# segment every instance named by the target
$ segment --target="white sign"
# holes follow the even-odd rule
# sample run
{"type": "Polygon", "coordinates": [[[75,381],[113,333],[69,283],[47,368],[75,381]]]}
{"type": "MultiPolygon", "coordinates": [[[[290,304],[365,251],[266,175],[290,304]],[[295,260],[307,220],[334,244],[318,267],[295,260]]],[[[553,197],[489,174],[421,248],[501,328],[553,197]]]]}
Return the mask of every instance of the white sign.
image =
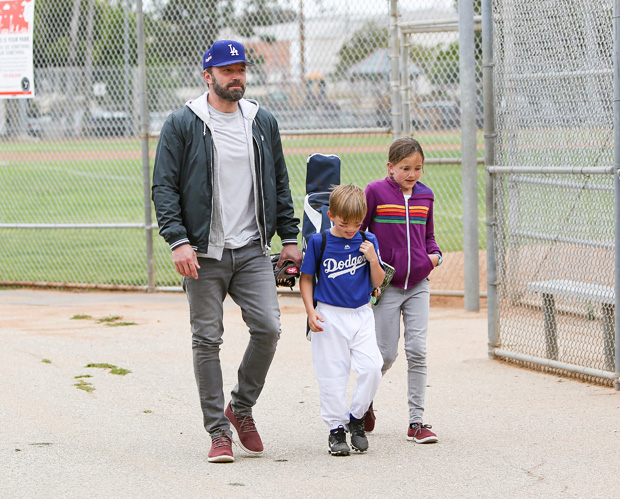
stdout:
{"type": "Polygon", "coordinates": [[[33,60],[33,40],[34,6],[35,0],[0,0],[0,98],[34,98],[33,60]]]}

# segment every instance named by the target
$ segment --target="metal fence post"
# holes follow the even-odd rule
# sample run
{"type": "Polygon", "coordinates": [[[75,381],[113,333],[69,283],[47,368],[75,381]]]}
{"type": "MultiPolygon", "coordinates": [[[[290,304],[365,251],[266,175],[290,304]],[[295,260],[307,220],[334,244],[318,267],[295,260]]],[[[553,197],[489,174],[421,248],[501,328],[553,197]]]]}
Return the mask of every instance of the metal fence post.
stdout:
{"type": "Polygon", "coordinates": [[[398,23],[398,0],[390,0],[390,31],[389,54],[391,67],[390,78],[391,102],[392,128],[393,138],[396,139],[401,136],[402,124],[401,106],[400,99],[399,85],[400,81],[399,70],[399,46],[398,23]]]}
{"type": "MultiPolygon", "coordinates": [[[[496,135],[495,128],[494,89],[493,68],[494,64],[493,45],[493,27],[492,0],[482,0],[482,13],[483,81],[483,95],[485,142],[485,167],[495,165],[495,143],[496,135]]],[[[497,287],[497,265],[495,251],[495,238],[496,220],[494,212],[494,184],[495,176],[487,171],[485,175],[486,207],[487,262],[487,305],[488,327],[488,339],[489,357],[494,358],[494,349],[498,347],[500,342],[499,331],[499,317],[497,287]]]]}
{"type": "Polygon", "coordinates": [[[137,12],[136,12],[138,56],[138,99],[140,103],[140,133],[142,152],[143,189],[144,197],[144,221],[145,225],[147,276],[147,291],[152,292],[155,290],[155,280],[153,238],[152,217],[150,193],[151,189],[150,176],[149,143],[149,116],[147,98],[146,59],[145,54],[144,21],[142,5],[142,0],[137,0],[136,5],[137,12]]]}
{"type": "MultiPolygon", "coordinates": [[[[614,46],[613,77],[614,101],[613,117],[614,141],[614,197],[615,211],[614,209],[615,223],[614,227],[615,235],[615,271],[614,275],[615,279],[615,311],[619,310],[620,302],[620,246],[618,243],[620,239],[620,127],[620,0],[614,0],[613,19],[614,46]]],[[[620,391],[620,324],[616,317],[615,322],[615,372],[616,378],[614,384],[614,388],[620,391]]]]}
{"type": "Polygon", "coordinates": [[[409,77],[410,73],[409,68],[409,37],[400,30],[398,30],[400,43],[401,67],[401,93],[402,131],[403,136],[408,136],[411,131],[410,91],[410,82],[409,77]]]}
{"type": "Polygon", "coordinates": [[[479,273],[478,214],[476,128],[475,105],[476,97],[475,74],[474,33],[474,17],[473,0],[460,0],[458,9],[459,27],[460,85],[462,154],[463,218],[464,262],[465,290],[465,310],[470,311],[479,311],[479,273]]]}

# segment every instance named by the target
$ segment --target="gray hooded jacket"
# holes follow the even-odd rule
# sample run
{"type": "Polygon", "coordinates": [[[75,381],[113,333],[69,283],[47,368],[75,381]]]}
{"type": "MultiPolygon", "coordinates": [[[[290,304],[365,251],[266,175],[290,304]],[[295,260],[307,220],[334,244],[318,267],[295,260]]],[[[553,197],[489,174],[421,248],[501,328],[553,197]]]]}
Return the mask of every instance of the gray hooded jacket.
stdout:
{"type": "MultiPolygon", "coordinates": [[[[219,189],[214,181],[217,155],[213,142],[205,93],[170,115],[165,122],[158,142],[153,177],[152,195],[159,227],[159,232],[173,249],[184,244],[190,244],[195,251],[217,259],[221,258],[224,243],[221,210],[221,203],[236,200],[221,200],[219,189]]],[[[267,111],[259,107],[256,101],[241,98],[239,105],[247,126],[251,129],[253,145],[250,149],[255,170],[254,175],[255,208],[263,252],[269,253],[271,239],[277,232],[284,244],[297,243],[299,219],[295,217],[287,170],[282,149],[278,126],[274,117],[267,111]]]]}

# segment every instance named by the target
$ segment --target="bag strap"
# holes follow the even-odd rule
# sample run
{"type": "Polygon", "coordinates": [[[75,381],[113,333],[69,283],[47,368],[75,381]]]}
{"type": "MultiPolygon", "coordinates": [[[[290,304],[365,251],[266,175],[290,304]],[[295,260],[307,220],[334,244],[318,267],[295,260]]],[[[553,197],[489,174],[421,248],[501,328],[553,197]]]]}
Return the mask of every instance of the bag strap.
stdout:
{"type": "Polygon", "coordinates": [[[326,245],[326,233],[328,229],[320,233],[322,234],[322,238],[320,251],[315,274],[316,279],[318,280],[322,261],[326,245]]]}

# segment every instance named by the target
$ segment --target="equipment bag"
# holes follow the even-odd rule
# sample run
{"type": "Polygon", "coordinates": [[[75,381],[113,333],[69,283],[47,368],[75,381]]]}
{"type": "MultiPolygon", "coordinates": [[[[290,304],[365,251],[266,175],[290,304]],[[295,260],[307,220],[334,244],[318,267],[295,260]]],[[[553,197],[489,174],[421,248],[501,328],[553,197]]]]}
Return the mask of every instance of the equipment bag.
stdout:
{"type": "MultiPolygon", "coordinates": [[[[323,242],[321,252],[321,258],[325,243],[325,231],[330,229],[332,224],[328,217],[329,199],[332,187],[340,184],[341,160],[337,155],[316,153],[309,156],[307,160],[306,183],[306,195],[304,199],[304,210],[302,226],[302,249],[305,254],[308,242],[313,234],[323,232],[323,242]]],[[[311,332],[307,324],[306,333],[307,340],[311,340],[311,332]]],[[[313,291],[316,285],[316,273],[313,277],[313,291]]]]}
{"type": "Polygon", "coordinates": [[[340,184],[341,159],[335,155],[316,153],[309,156],[307,160],[306,185],[306,195],[304,199],[304,210],[302,226],[302,246],[305,253],[308,241],[312,235],[331,228],[332,224],[328,217],[329,198],[332,187],[340,184]]]}

